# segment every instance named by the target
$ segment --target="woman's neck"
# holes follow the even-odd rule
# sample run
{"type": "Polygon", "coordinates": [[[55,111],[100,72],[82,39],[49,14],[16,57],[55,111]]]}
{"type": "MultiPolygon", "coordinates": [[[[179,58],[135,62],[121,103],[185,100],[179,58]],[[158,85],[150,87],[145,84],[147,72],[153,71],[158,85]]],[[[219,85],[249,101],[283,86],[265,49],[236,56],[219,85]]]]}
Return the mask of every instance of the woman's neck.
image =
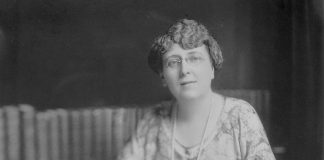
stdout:
{"type": "Polygon", "coordinates": [[[197,99],[183,100],[178,99],[177,101],[178,105],[177,112],[178,113],[177,117],[177,121],[180,123],[185,123],[198,122],[203,120],[204,121],[207,117],[213,104],[211,103],[214,101],[212,101],[214,94],[212,91],[205,95],[198,98],[197,99]]]}

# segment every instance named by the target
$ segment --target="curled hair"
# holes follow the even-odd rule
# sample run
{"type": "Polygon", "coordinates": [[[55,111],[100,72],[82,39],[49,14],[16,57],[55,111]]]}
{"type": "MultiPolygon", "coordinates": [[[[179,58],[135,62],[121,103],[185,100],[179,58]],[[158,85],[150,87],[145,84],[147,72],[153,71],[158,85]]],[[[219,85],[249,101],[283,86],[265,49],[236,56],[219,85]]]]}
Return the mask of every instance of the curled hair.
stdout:
{"type": "Polygon", "coordinates": [[[163,62],[162,58],[165,53],[169,51],[173,44],[178,44],[184,49],[191,49],[199,47],[203,45],[207,47],[213,68],[216,70],[220,70],[223,60],[222,53],[220,48],[217,42],[209,33],[205,26],[193,20],[181,19],[171,26],[166,33],[160,36],[155,39],[148,56],[148,63],[151,69],[158,74],[162,72],[163,62]]]}

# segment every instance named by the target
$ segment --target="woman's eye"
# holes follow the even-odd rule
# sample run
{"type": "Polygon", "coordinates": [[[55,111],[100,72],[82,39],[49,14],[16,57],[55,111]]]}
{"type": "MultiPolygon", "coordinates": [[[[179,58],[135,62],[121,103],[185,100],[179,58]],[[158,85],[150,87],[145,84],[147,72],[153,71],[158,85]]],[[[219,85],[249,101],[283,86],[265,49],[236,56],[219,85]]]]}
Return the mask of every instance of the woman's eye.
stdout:
{"type": "Polygon", "coordinates": [[[167,63],[167,66],[172,68],[178,66],[178,65],[180,62],[180,60],[175,60],[177,59],[173,60],[169,60],[167,63]]]}
{"type": "Polygon", "coordinates": [[[192,64],[199,63],[202,59],[202,58],[198,56],[191,56],[193,57],[189,57],[189,58],[190,63],[194,63],[192,64]]]}

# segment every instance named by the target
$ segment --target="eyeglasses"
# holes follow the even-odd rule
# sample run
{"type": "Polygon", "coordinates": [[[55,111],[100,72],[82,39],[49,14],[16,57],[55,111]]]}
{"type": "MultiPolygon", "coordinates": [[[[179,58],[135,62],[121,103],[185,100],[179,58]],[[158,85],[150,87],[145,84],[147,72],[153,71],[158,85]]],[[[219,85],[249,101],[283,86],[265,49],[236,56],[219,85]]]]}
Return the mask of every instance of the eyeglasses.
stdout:
{"type": "MultiPolygon", "coordinates": [[[[165,64],[164,65],[168,68],[175,69],[180,68],[180,67],[183,62],[183,58],[179,57],[171,57],[165,60],[165,64]]],[[[200,63],[204,61],[204,58],[202,56],[198,55],[191,55],[185,58],[184,59],[187,64],[193,66],[199,65],[200,63]]]]}

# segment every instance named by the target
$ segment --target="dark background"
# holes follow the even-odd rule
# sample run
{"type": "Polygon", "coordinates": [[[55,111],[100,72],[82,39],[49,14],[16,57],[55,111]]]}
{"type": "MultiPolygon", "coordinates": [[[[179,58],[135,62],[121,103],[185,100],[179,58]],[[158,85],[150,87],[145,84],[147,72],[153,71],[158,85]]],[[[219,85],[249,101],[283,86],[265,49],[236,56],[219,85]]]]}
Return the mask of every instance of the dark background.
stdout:
{"type": "Polygon", "coordinates": [[[272,146],[283,146],[287,148],[285,159],[321,159],[323,147],[323,77],[323,36],[324,4],[322,0],[252,0],[248,1],[232,0],[205,0],[201,1],[187,0],[153,0],[149,1],[139,0],[78,0],[18,0],[14,1],[6,0],[0,0],[0,105],[22,103],[30,104],[38,109],[61,108],[70,108],[101,105],[124,104],[148,104],[171,98],[166,89],[162,87],[159,77],[148,68],[147,61],[147,54],[154,38],[165,31],[175,20],[186,17],[195,19],[203,23],[214,35],[221,46],[225,60],[222,71],[218,74],[214,85],[214,89],[265,89],[271,91],[271,129],[269,136],[272,146]]]}

